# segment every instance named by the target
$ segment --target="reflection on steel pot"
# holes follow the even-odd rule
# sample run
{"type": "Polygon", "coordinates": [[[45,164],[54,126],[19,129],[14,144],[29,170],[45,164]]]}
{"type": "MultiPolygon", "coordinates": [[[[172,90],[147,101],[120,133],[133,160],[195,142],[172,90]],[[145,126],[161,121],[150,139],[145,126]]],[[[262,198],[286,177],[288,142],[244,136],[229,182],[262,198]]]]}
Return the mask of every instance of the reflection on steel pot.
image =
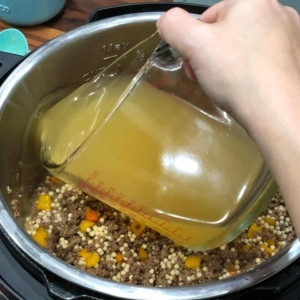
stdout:
{"type": "Polygon", "coordinates": [[[157,288],[143,287],[117,283],[95,277],[69,266],[38,246],[24,231],[22,217],[17,220],[12,216],[11,197],[7,190],[7,185],[13,190],[19,188],[20,184],[16,177],[21,165],[21,184],[23,199],[21,210],[21,216],[27,216],[29,207],[28,201],[34,187],[45,171],[41,166],[31,143],[23,144],[23,137],[32,112],[37,104],[45,106],[49,104],[50,99],[60,99],[79,86],[84,82],[90,80],[98,71],[109,63],[114,58],[152,33],[155,29],[155,23],[161,12],[143,12],[110,18],[84,26],[61,36],[42,46],[26,58],[6,80],[0,89],[0,142],[2,146],[0,152],[0,163],[1,167],[0,182],[1,186],[0,203],[0,225],[11,240],[27,255],[39,265],[70,282],[94,291],[126,299],[181,299],[201,299],[210,298],[239,290],[257,283],[280,271],[300,256],[300,246],[298,241],[294,241],[291,245],[267,261],[249,272],[218,282],[189,287],[167,288],[157,288]],[[20,151],[24,146],[25,152],[20,151]]]}

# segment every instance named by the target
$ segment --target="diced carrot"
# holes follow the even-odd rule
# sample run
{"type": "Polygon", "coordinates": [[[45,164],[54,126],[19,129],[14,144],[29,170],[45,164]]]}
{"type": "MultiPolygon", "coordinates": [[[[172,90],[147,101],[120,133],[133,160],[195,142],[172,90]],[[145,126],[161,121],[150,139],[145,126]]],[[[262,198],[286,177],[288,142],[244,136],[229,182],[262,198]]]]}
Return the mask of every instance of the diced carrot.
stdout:
{"type": "Polygon", "coordinates": [[[276,225],[275,224],[275,219],[267,217],[263,220],[269,225],[272,226],[276,225]]]}
{"type": "Polygon", "coordinates": [[[92,226],[96,223],[89,221],[84,220],[82,221],[81,222],[79,226],[81,232],[84,233],[86,232],[87,228],[93,227],[92,226]]]}
{"type": "Polygon", "coordinates": [[[47,243],[48,234],[44,228],[43,227],[39,227],[41,228],[38,228],[36,233],[37,234],[33,235],[33,239],[39,244],[43,247],[45,247],[47,243]]]}
{"type": "Polygon", "coordinates": [[[119,261],[119,263],[123,262],[124,258],[121,252],[118,252],[116,255],[116,259],[118,263],[119,261]]]}
{"type": "Polygon", "coordinates": [[[267,242],[269,246],[275,246],[276,242],[276,240],[274,239],[269,239],[265,242],[267,242]]]}
{"type": "Polygon", "coordinates": [[[201,261],[201,257],[193,255],[191,255],[187,257],[185,261],[185,267],[191,269],[199,269],[200,267],[201,261]]]}
{"type": "Polygon", "coordinates": [[[50,181],[54,184],[58,184],[59,183],[59,179],[57,177],[53,176],[50,178],[50,181]]]}
{"type": "Polygon", "coordinates": [[[142,261],[146,260],[149,256],[147,252],[146,253],[145,249],[143,249],[142,245],[139,250],[139,257],[141,261],[142,261]]]}
{"type": "Polygon", "coordinates": [[[241,248],[242,252],[247,252],[251,247],[251,245],[250,244],[246,244],[241,248]]]}
{"type": "Polygon", "coordinates": [[[235,265],[231,263],[226,267],[226,268],[229,273],[236,272],[235,265]]]}
{"type": "Polygon", "coordinates": [[[271,249],[267,246],[263,244],[259,246],[264,249],[264,251],[268,253],[270,255],[272,255],[272,251],[273,253],[272,249],[271,249]]]}
{"type": "Polygon", "coordinates": [[[51,196],[46,194],[43,194],[39,196],[38,199],[36,208],[39,210],[49,210],[51,209],[51,205],[52,199],[51,201],[51,196]]]}
{"type": "Polygon", "coordinates": [[[96,266],[100,260],[100,256],[96,253],[86,250],[88,249],[83,248],[83,249],[77,252],[78,256],[85,258],[85,262],[87,267],[90,268],[96,266]]]}
{"type": "Polygon", "coordinates": [[[262,228],[254,223],[253,223],[249,229],[247,233],[248,238],[253,238],[255,237],[255,233],[257,233],[261,234],[262,232],[262,228]]]}
{"type": "Polygon", "coordinates": [[[89,268],[96,266],[100,260],[100,256],[96,253],[93,253],[93,254],[86,258],[86,266],[89,268]]]}
{"type": "Polygon", "coordinates": [[[137,222],[139,221],[133,220],[133,222],[131,222],[130,227],[129,227],[132,232],[137,236],[140,236],[146,227],[144,224],[137,222]]]}
{"type": "Polygon", "coordinates": [[[88,207],[87,208],[87,209],[85,213],[85,219],[86,221],[97,222],[99,221],[99,214],[94,210],[88,207]]]}
{"type": "Polygon", "coordinates": [[[86,259],[94,253],[90,251],[89,251],[84,248],[82,249],[81,250],[77,252],[78,256],[82,257],[86,259]]]}

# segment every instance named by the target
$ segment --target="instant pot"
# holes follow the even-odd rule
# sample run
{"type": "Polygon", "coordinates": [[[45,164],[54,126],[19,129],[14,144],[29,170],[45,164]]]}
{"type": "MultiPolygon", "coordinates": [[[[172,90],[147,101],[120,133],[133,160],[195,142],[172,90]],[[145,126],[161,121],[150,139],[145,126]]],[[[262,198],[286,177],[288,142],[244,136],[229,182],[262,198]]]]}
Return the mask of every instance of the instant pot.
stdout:
{"type": "Polygon", "coordinates": [[[0,81],[2,85],[0,89],[0,163],[1,167],[0,180],[0,299],[100,299],[104,300],[127,299],[187,300],[192,299],[273,299],[292,300],[300,299],[300,242],[296,240],[278,254],[251,270],[228,279],[196,286],[172,288],[151,288],[118,283],[94,277],[68,265],[38,246],[23,229],[23,221],[29,207],[28,199],[33,185],[44,171],[35,155],[31,144],[26,144],[26,156],[23,152],[23,136],[31,114],[37,103],[51,92],[58,93],[60,98],[71,92],[67,87],[75,88],[88,81],[104,67],[126,50],[154,32],[157,18],[165,11],[175,6],[179,6],[196,15],[200,14],[207,8],[199,5],[150,3],[121,6],[94,11],[87,24],[46,43],[25,57],[0,53],[0,81]],[[9,190],[17,191],[21,188],[22,196],[19,200],[20,217],[16,217],[16,213],[13,201],[14,196],[9,190]]]}

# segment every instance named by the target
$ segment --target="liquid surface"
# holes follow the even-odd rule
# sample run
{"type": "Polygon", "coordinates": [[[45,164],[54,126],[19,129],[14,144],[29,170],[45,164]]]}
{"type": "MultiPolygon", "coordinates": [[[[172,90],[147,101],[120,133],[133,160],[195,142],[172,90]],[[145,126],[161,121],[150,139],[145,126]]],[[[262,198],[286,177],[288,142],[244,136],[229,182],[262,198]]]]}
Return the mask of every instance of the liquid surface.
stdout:
{"type": "Polygon", "coordinates": [[[49,171],[66,182],[71,183],[88,193],[167,236],[183,246],[204,250],[210,247],[221,245],[224,241],[224,234],[236,220],[237,214],[247,213],[250,192],[263,166],[263,162],[254,144],[241,127],[232,120],[217,120],[203,113],[182,99],[157,89],[145,82],[140,82],[122,105],[104,122],[117,97],[129,82],[127,77],[119,78],[117,86],[110,86],[111,79],[107,79],[106,86],[96,91],[84,86],[54,106],[43,115],[38,124],[37,137],[40,143],[42,160],[49,171]],[[93,135],[87,138],[93,131],[93,135]]]}

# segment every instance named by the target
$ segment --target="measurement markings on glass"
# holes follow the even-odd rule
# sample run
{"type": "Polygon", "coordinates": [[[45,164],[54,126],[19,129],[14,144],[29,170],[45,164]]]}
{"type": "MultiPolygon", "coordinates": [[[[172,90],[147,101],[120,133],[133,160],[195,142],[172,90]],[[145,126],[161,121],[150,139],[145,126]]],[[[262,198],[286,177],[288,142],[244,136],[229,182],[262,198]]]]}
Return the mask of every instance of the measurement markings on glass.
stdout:
{"type": "Polygon", "coordinates": [[[181,239],[185,241],[192,240],[194,237],[191,235],[186,235],[181,228],[162,218],[157,216],[153,213],[149,213],[148,208],[139,204],[136,200],[132,199],[127,199],[123,193],[118,193],[114,187],[107,187],[103,181],[96,181],[99,177],[99,172],[95,170],[89,175],[85,181],[81,181],[78,185],[78,188],[83,190],[91,194],[100,199],[104,196],[117,203],[123,207],[128,209],[138,214],[149,222],[150,222],[158,226],[181,239]]]}

